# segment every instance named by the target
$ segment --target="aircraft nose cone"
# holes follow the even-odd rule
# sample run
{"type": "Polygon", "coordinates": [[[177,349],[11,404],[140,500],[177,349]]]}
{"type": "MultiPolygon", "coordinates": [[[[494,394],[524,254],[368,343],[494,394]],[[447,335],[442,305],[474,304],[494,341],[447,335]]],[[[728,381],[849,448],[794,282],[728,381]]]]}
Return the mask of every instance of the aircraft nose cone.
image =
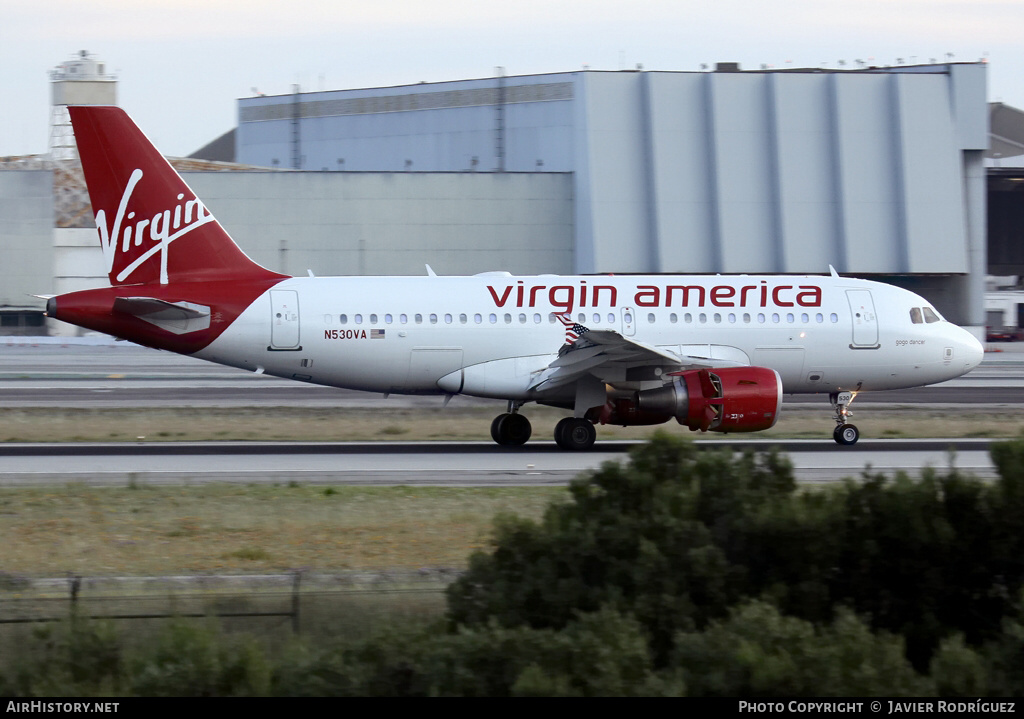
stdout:
{"type": "Polygon", "coordinates": [[[984,346],[974,335],[962,329],[963,337],[960,343],[960,358],[965,366],[964,371],[965,373],[975,368],[981,363],[984,356],[984,346]]]}

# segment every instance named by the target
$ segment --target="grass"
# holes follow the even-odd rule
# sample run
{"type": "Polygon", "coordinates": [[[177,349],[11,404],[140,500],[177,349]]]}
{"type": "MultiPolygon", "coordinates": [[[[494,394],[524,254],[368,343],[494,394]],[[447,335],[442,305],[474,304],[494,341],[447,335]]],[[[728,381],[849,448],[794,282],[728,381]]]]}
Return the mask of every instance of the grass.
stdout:
{"type": "MultiPolygon", "coordinates": [[[[486,546],[494,515],[503,510],[537,518],[550,501],[564,496],[565,488],[439,488],[260,485],[145,486],[130,480],[127,487],[101,489],[75,485],[35,488],[0,489],[0,572],[4,577],[81,575],[270,572],[298,569],[325,572],[372,569],[463,568],[472,550],[486,546]]],[[[433,416],[420,409],[354,409],[341,411],[284,407],[273,409],[90,409],[56,410],[42,408],[10,409],[0,414],[0,441],[92,441],[251,440],[256,441],[489,440],[489,425],[495,410],[477,407],[440,409],[433,416]]],[[[1015,437],[1024,432],[1024,416],[1012,407],[946,408],[861,404],[854,419],[864,438],[965,437],[1015,437]]],[[[832,423],[828,404],[786,407],[776,428],[752,437],[830,439],[832,423]]],[[[536,439],[548,440],[562,411],[528,405],[536,439]]],[[[658,427],[600,427],[599,439],[643,439],[658,427]]],[[[674,423],[666,426],[670,431],[697,437],[674,423]]]]}
{"type": "Polygon", "coordinates": [[[211,573],[304,571],[325,572],[380,569],[464,568],[472,551],[487,546],[494,515],[505,511],[538,518],[549,502],[565,496],[565,488],[486,488],[332,487],[330,494],[321,487],[211,484],[185,487],[93,488],[77,485],[43,488],[0,489],[0,544],[4,549],[0,569],[10,584],[17,576],[116,575],[157,575],[211,573]]]}
{"type": "MultiPolygon", "coordinates": [[[[339,410],[289,407],[261,408],[125,408],[67,409],[35,408],[6,409],[0,416],[0,442],[40,442],[197,441],[463,441],[489,441],[489,424],[502,407],[440,408],[433,412],[419,408],[374,409],[362,408],[339,410]]],[[[860,428],[863,438],[976,437],[1017,437],[1024,429],[1024,415],[1015,407],[962,405],[951,412],[948,407],[892,405],[862,403],[854,406],[853,422],[860,428]]],[[[749,436],[761,438],[831,438],[833,423],[830,408],[825,400],[814,404],[784,405],[778,424],[768,431],[749,436]]],[[[550,441],[555,424],[566,412],[528,404],[523,411],[533,424],[533,438],[550,441]]],[[[659,427],[598,427],[598,439],[646,439],[659,427]]],[[[698,436],[672,422],[662,427],[691,436],[698,436]]],[[[723,436],[710,432],[701,438],[714,439],[723,436]]]]}

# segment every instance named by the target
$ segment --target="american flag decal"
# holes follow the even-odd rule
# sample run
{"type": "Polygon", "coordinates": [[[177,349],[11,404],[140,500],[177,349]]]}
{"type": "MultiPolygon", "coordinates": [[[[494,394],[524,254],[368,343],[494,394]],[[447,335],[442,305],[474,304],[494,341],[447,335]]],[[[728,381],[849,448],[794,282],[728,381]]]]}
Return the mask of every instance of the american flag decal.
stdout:
{"type": "Polygon", "coordinates": [[[568,314],[556,315],[558,319],[566,328],[565,343],[570,344],[590,330],[586,327],[573,321],[568,314]]]}
{"type": "Polygon", "coordinates": [[[370,329],[370,339],[385,339],[385,330],[381,329],[370,329]]]}

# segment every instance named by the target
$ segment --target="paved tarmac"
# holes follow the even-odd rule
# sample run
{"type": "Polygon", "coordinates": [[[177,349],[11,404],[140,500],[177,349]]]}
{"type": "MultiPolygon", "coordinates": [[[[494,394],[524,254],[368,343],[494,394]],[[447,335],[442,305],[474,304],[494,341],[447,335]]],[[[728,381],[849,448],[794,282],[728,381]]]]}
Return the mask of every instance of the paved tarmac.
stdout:
{"type": "MultiPolygon", "coordinates": [[[[383,409],[438,406],[437,396],[382,395],[314,385],[252,373],[170,353],[153,350],[122,342],[93,345],[45,343],[39,338],[24,338],[20,344],[7,337],[0,345],[0,403],[6,407],[128,407],[175,406],[203,407],[286,406],[338,408],[351,407],[379,407],[383,409]]],[[[901,404],[1024,404],[1024,343],[1002,343],[1001,352],[988,354],[981,366],[964,377],[928,387],[862,394],[857,400],[858,407],[870,403],[901,404]]],[[[785,404],[828,403],[825,395],[786,395],[785,404]]],[[[502,402],[458,396],[454,406],[501,406],[502,402]]]]}
{"type": "MultiPolygon", "coordinates": [[[[21,486],[73,482],[102,486],[185,484],[208,482],[285,483],[293,481],[315,484],[444,486],[509,486],[565,484],[582,471],[598,468],[606,460],[624,460],[634,442],[602,442],[590,453],[561,452],[552,442],[536,442],[520,448],[499,448],[489,442],[331,443],[304,443],[156,442],[148,443],[0,444],[0,486],[21,486]]],[[[853,447],[840,447],[830,440],[704,440],[697,443],[708,447],[728,447],[734,450],[780,447],[794,464],[796,477],[803,481],[833,481],[861,475],[866,466],[890,475],[901,469],[915,475],[926,464],[942,471],[953,466],[981,477],[996,476],[987,452],[990,440],[863,440],[853,447]]]]}
{"type": "MultiPolygon", "coordinates": [[[[206,481],[453,485],[461,486],[566,483],[579,472],[625,456],[631,443],[604,442],[588,453],[562,453],[550,442],[536,441],[523,448],[499,448],[490,443],[253,443],[37,444],[0,446],[0,486],[76,481],[93,484],[184,483],[206,481]]],[[[7,339],[0,343],[0,407],[292,406],[309,407],[437,407],[438,397],[392,397],[316,386],[257,375],[189,358],[121,343],[81,344],[7,339]]],[[[986,478],[995,474],[987,453],[988,440],[863,440],[852,448],[839,447],[830,440],[785,441],[752,439],[743,441],[709,440],[703,443],[737,448],[781,445],[789,455],[801,480],[830,481],[860,474],[867,465],[888,474],[902,469],[915,473],[924,465],[947,469],[950,464],[986,478]]],[[[930,387],[861,395],[856,403],[1024,406],[1024,345],[1010,344],[987,356],[981,366],[965,377],[930,387]]],[[[786,405],[827,402],[824,396],[786,397],[786,405]]],[[[474,404],[500,408],[501,402],[460,397],[453,400],[460,405],[474,404]]]]}

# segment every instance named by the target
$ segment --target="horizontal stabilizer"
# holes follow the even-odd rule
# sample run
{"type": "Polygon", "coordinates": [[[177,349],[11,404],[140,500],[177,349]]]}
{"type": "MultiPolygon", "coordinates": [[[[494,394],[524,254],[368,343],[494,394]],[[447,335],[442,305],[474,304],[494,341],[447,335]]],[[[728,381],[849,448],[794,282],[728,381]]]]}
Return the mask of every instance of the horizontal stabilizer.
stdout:
{"type": "Polygon", "coordinates": [[[150,297],[118,297],[114,303],[114,311],[131,315],[175,334],[184,334],[210,328],[210,307],[188,302],[172,302],[150,297]]]}

